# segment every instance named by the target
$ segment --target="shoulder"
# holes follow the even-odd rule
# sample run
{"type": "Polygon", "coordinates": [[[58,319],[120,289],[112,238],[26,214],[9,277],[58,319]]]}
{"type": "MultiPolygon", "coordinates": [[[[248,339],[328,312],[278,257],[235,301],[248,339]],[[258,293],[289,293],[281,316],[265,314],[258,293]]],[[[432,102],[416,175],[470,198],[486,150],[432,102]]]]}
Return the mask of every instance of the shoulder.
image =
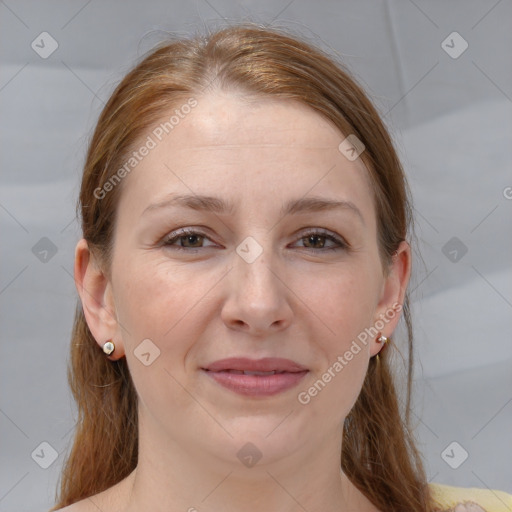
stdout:
{"type": "Polygon", "coordinates": [[[437,483],[430,483],[429,488],[434,499],[441,508],[443,510],[455,509],[455,512],[510,512],[512,509],[512,494],[503,491],[483,488],[465,487],[458,487],[437,483]]]}

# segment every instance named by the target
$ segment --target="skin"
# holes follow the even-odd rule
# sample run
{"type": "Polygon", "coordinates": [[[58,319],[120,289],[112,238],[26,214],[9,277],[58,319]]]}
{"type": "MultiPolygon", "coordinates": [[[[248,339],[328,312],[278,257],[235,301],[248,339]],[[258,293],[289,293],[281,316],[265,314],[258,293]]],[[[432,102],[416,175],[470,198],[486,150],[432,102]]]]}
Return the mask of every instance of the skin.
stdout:
{"type": "MultiPolygon", "coordinates": [[[[84,239],[76,245],[75,278],[89,328],[100,346],[112,338],[116,348],[110,359],[126,357],[139,398],[139,466],[122,482],[100,494],[73,505],[73,510],[131,511],[144,510],[168,512],[194,510],[223,511],[376,510],[340,470],[342,423],[359,395],[370,360],[383,346],[372,337],[345,367],[306,405],[299,403],[297,393],[308,389],[351,345],[356,337],[396,303],[402,303],[410,272],[410,246],[402,242],[387,274],[378,255],[376,217],[368,175],[360,158],[350,162],[337,148],[345,136],[319,114],[294,101],[250,98],[232,93],[217,92],[198,97],[198,105],[124,179],[116,227],[112,267],[110,277],[95,261],[84,239]],[[218,359],[238,355],[255,359],[268,356],[291,358],[310,369],[300,386],[271,397],[246,398],[216,384],[200,368],[218,359]],[[142,215],[147,206],[160,201],[169,193],[211,195],[234,203],[236,210],[227,215],[172,207],[142,215]],[[279,211],[284,201],[312,196],[351,201],[359,210],[363,219],[349,209],[280,215],[279,211]],[[136,347],[147,337],[160,349],[160,356],[147,367],[133,354],[136,347]],[[237,255],[236,247],[250,235],[263,251],[252,264],[237,255]],[[195,228],[206,236],[193,239],[181,238],[172,247],[160,245],[163,238],[183,227],[195,228]],[[338,244],[322,237],[311,240],[305,234],[309,228],[324,229],[346,240],[350,249],[327,250],[338,244]],[[254,467],[245,467],[235,454],[250,441],[263,455],[254,467]]],[[[381,331],[390,337],[399,320],[399,313],[381,331]]]]}

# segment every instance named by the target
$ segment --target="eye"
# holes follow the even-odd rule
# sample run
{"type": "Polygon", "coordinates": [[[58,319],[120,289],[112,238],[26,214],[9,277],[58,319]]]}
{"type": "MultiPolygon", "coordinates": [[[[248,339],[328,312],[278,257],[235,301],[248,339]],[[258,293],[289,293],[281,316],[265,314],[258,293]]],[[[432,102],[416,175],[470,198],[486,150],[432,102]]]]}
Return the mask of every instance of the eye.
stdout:
{"type": "MultiPolygon", "coordinates": [[[[306,244],[315,245],[318,247],[303,247],[306,249],[314,251],[346,250],[350,247],[342,238],[328,231],[324,230],[315,229],[305,232],[299,239],[299,241],[305,241],[306,244]],[[336,245],[329,247],[325,247],[327,241],[333,242],[336,245]]],[[[197,252],[198,249],[205,248],[200,245],[205,239],[209,239],[205,233],[189,228],[185,228],[171,234],[163,240],[162,245],[177,250],[186,250],[189,252],[197,252]],[[176,242],[181,242],[177,246],[176,242]]]]}
{"type": "Polygon", "coordinates": [[[317,245],[321,245],[321,247],[305,247],[314,251],[320,250],[329,251],[333,250],[348,249],[348,244],[340,237],[328,231],[315,229],[307,232],[299,239],[306,242],[306,244],[317,245]],[[325,239],[335,243],[337,245],[329,247],[325,247],[325,239]]]}
{"type": "Polygon", "coordinates": [[[189,253],[190,252],[197,252],[197,249],[203,248],[201,246],[195,244],[201,243],[203,239],[207,239],[206,234],[200,232],[192,229],[185,228],[179,231],[171,233],[170,235],[163,240],[163,245],[174,249],[181,250],[185,250],[190,249],[189,253]],[[182,243],[175,247],[176,240],[182,243]]]}

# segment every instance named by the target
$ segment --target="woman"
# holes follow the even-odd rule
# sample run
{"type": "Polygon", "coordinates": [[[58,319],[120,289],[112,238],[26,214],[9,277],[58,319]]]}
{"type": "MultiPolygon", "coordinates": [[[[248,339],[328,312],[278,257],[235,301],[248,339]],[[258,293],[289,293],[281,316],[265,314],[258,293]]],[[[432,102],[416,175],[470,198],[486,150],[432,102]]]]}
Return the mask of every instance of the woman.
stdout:
{"type": "Polygon", "coordinates": [[[411,355],[412,335],[407,293],[412,253],[407,239],[412,221],[405,177],[387,131],[368,98],[346,71],[317,49],[280,32],[251,25],[227,28],[204,38],[167,42],[152,52],[123,79],[104,108],[89,147],[80,195],[83,236],[75,251],[75,277],[80,300],[75,317],[69,378],[79,411],[74,443],[62,475],[60,496],[53,510],[79,511],[280,510],[435,511],[468,500],[467,510],[511,504],[512,496],[502,493],[444,499],[452,488],[427,483],[421,457],[410,432],[409,413],[412,362],[410,358],[405,406],[402,412],[390,363],[396,348],[390,339],[403,315],[411,355]]]}

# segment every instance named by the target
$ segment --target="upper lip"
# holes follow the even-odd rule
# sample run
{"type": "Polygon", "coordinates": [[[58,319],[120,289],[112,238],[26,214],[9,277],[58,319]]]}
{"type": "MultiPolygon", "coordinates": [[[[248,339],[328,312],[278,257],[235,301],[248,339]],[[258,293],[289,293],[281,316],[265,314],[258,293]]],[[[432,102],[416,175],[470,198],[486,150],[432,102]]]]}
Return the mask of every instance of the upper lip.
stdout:
{"type": "Polygon", "coordinates": [[[229,370],[268,372],[273,371],[298,372],[307,371],[307,368],[291,360],[282,358],[264,358],[256,360],[248,358],[237,357],[235,358],[229,358],[216,361],[203,368],[203,369],[216,372],[220,371],[229,370]]]}

